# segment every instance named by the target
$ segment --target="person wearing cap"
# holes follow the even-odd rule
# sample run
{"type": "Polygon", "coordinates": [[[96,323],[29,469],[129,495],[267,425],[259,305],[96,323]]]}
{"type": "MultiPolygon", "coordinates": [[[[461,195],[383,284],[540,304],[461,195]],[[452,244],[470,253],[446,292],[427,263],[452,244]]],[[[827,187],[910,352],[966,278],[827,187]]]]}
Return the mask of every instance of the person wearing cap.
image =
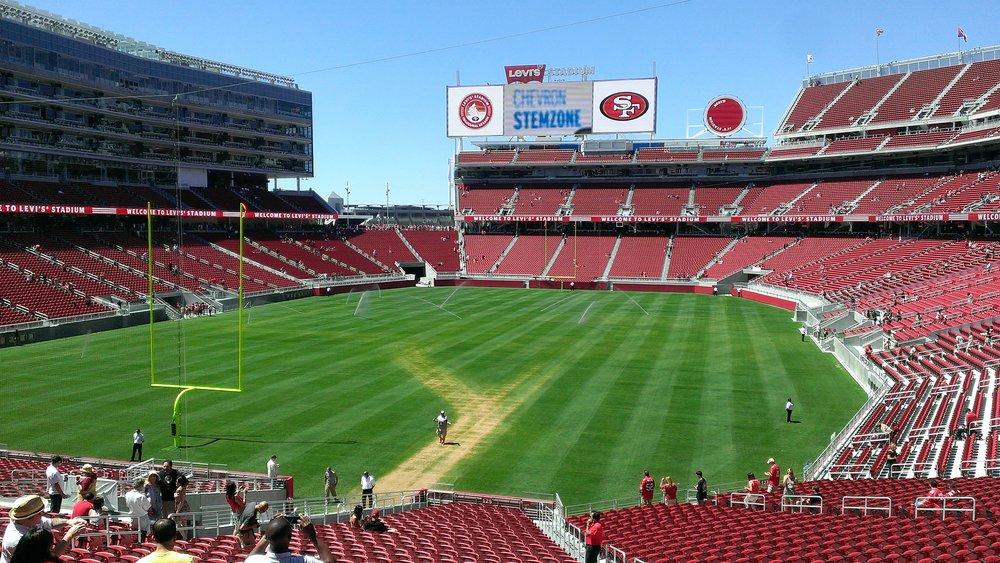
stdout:
{"type": "Polygon", "coordinates": [[[448,430],[449,420],[444,410],[442,410],[436,418],[438,441],[439,439],[439,444],[445,444],[448,430]]]}
{"type": "Polygon", "coordinates": [[[328,465],[324,473],[325,489],[325,498],[333,497],[334,501],[338,501],[337,496],[336,489],[339,479],[335,471],[328,465]]]}
{"type": "Polygon", "coordinates": [[[173,520],[165,518],[161,518],[154,523],[151,530],[157,546],[155,550],[137,561],[137,563],[197,563],[197,559],[194,556],[180,552],[174,551],[174,545],[177,534],[176,524],[173,520]]]}
{"type": "Polygon", "coordinates": [[[362,476],[361,480],[362,496],[362,503],[364,508],[369,508],[373,506],[374,495],[373,494],[373,490],[375,483],[375,478],[367,471],[365,471],[362,476]]]}
{"type": "Polygon", "coordinates": [[[59,469],[59,465],[62,461],[61,456],[56,455],[51,458],[51,463],[46,469],[47,493],[49,497],[50,505],[49,511],[53,513],[59,513],[61,509],[62,499],[66,497],[63,486],[64,478],[59,469]]]}
{"type": "Polygon", "coordinates": [[[768,458],[767,463],[769,466],[767,483],[767,492],[770,493],[778,490],[780,481],[780,468],[773,458],[768,458]]]}
{"type": "Polygon", "coordinates": [[[256,530],[260,528],[260,524],[258,518],[258,514],[266,512],[269,508],[269,502],[263,501],[253,505],[249,505],[245,507],[239,517],[239,521],[237,529],[237,534],[242,548],[247,548],[254,544],[256,530]]]}
{"type": "Polygon", "coordinates": [[[294,526],[292,520],[284,516],[279,516],[272,519],[267,526],[263,535],[246,559],[244,563],[335,563],[336,560],[327,547],[318,537],[315,527],[305,514],[298,517],[298,528],[302,534],[306,536],[315,548],[318,556],[292,554],[289,547],[292,541],[294,526]]]}
{"type": "Polygon", "coordinates": [[[44,516],[45,504],[41,496],[35,495],[27,495],[17,498],[9,513],[10,520],[4,532],[0,546],[0,563],[10,563],[22,539],[29,531],[36,530],[50,531],[54,529],[59,529],[69,525],[69,529],[62,540],[56,544],[53,553],[59,555],[69,547],[73,538],[82,530],[86,523],[81,519],[75,519],[49,518],[44,516]]]}
{"type": "Polygon", "coordinates": [[[87,492],[94,493],[96,496],[96,490],[97,476],[92,465],[88,463],[81,466],[81,477],[78,477],[78,500],[82,500],[87,492]]]}

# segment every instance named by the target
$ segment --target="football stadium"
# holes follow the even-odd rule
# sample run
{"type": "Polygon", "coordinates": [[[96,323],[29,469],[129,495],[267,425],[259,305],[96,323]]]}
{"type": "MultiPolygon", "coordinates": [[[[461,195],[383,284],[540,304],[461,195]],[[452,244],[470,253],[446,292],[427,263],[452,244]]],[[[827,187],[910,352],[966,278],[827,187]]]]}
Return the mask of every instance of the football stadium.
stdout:
{"type": "Polygon", "coordinates": [[[185,54],[10,0],[0,0],[0,490],[1,563],[48,561],[91,563],[316,561],[383,562],[973,561],[1000,562],[1000,308],[1000,45],[971,48],[961,26],[958,49],[820,73],[806,72],[799,83],[770,83],[788,103],[766,126],[761,107],[720,91],[688,114],[688,135],[676,139],[656,133],[666,86],[658,75],[602,74],[587,66],[508,65],[488,84],[443,83],[439,106],[425,107],[450,145],[448,205],[396,204],[351,204],[315,182],[322,139],[314,113],[328,93],[307,90],[291,76],[185,54]]]}

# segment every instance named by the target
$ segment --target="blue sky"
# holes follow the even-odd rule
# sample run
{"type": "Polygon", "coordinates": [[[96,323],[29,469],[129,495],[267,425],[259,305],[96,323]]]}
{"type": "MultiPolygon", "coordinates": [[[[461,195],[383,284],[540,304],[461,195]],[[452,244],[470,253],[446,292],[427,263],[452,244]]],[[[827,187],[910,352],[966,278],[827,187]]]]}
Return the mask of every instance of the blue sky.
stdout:
{"type": "MultiPolygon", "coordinates": [[[[445,89],[460,71],[463,84],[502,83],[504,64],[595,65],[598,79],[643,77],[651,74],[654,60],[659,81],[658,138],[683,138],[687,109],[701,107],[719,93],[735,94],[748,105],[764,106],[765,132],[770,134],[791,101],[805,72],[805,54],[814,54],[813,72],[823,72],[875,63],[874,28],[886,29],[879,46],[882,62],[957,50],[956,26],[964,27],[971,47],[1000,44],[1000,12],[997,1],[938,2],[924,1],[756,2],[694,0],[680,5],[481,45],[298,77],[300,86],[314,93],[315,177],[303,183],[325,196],[351,182],[351,203],[384,202],[386,181],[392,183],[391,200],[396,203],[447,203],[448,161],[455,144],[445,137],[445,89]]],[[[518,33],[662,4],[662,0],[616,3],[588,1],[422,1],[345,2],[329,0],[128,0],[21,0],[31,5],[181,52],[284,74],[295,74],[315,69],[518,33]]]]}

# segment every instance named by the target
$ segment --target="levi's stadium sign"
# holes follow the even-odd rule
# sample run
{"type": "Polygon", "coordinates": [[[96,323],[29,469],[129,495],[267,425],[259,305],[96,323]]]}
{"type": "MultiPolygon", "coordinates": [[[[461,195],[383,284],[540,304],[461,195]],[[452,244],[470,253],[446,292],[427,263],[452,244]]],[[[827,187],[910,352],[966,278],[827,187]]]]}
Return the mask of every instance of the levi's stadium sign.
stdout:
{"type": "Polygon", "coordinates": [[[704,118],[705,127],[711,132],[719,136],[725,137],[739,132],[745,123],[747,115],[746,109],[742,102],[734,96],[724,95],[716,98],[707,105],[704,118]]]}
{"type": "Polygon", "coordinates": [[[505,66],[505,75],[508,84],[521,83],[540,82],[544,81],[546,65],[519,65],[505,66]]]}

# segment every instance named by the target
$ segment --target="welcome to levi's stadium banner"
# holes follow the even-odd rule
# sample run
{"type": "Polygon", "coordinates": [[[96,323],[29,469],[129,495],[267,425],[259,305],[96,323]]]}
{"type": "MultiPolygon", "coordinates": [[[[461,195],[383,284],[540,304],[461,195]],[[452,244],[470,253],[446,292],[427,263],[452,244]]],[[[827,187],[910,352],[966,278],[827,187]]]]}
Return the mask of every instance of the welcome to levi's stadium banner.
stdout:
{"type": "Polygon", "coordinates": [[[515,136],[519,137],[608,133],[655,132],[657,82],[655,78],[644,79],[573,82],[516,82],[504,85],[447,87],[448,137],[515,136]]]}
{"type": "MultiPolygon", "coordinates": [[[[106,207],[54,204],[26,204],[0,203],[0,214],[34,214],[57,215],[106,215],[147,216],[147,208],[106,207]]],[[[239,211],[176,209],[154,209],[151,214],[156,217],[215,218],[239,218],[239,211]]],[[[301,213],[297,212],[264,212],[247,210],[244,218],[251,219],[323,220],[336,220],[339,215],[335,214],[301,213]]]]}

